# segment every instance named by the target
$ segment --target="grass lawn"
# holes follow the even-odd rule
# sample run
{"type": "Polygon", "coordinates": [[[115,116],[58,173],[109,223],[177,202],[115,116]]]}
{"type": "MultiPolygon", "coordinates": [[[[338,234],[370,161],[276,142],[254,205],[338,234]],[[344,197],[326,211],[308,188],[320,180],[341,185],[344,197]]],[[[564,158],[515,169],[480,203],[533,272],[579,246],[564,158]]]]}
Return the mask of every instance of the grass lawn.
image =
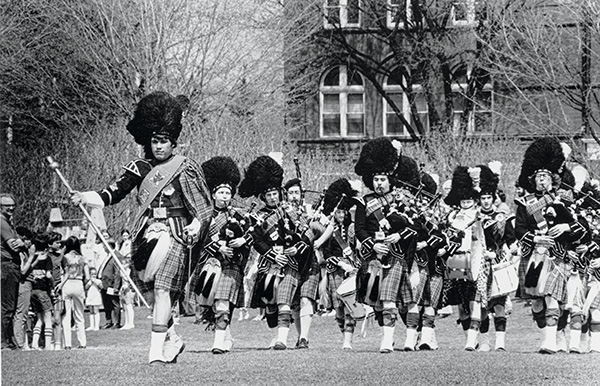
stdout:
{"type": "MultiPolygon", "coordinates": [[[[310,337],[310,350],[273,351],[265,349],[273,335],[264,322],[248,320],[237,321],[237,310],[232,325],[233,334],[236,339],[234,350],[226,355],[214,356],[210,351],[213,335],[201,326],[193,324],[194,318],[182,318],[178,330],[186,342],[187,348],[179,358],[179,363],[162,367],[151,367],[146,363],[150,337],[151,320],[147,319],[148,310],[136,308],[136,328],[128,331],[106,330],[87,333],[88,349],[55,352],[35,351],[2,351],[2,385],[9,385],[200,385],[209,384],[293,385],[297,384],[346,385],[394,384],[535,385],[600,385],[600,354],[575,355],[562,353],[550,356],[536,353],[539,343],[539,334],[530,317],[530,309],[516,301],[507,326],[507,352],[463,352],[464,334],[455,323],[456,315],[437,320],[437,335],[440,349],[436,351],[407,353],[398,351],[385,355],[379,353],[380,332],[377,326],[368,328],[366,338],[355,336],[354,349],[350,352],[341,350],[342,338],[333,317],[314,317],[310,337]]],[[[396,345],[403,345],[405,334],[404,325],[396,329],[396,345]]],[[[287,344],[293,347],[296,340],[296,333],[293,327],[287,344]]],[[[73,346],[78,345],[73,331],[73,346]]],[[[252,318],[257,313],[251,310],[252,318]]]]}

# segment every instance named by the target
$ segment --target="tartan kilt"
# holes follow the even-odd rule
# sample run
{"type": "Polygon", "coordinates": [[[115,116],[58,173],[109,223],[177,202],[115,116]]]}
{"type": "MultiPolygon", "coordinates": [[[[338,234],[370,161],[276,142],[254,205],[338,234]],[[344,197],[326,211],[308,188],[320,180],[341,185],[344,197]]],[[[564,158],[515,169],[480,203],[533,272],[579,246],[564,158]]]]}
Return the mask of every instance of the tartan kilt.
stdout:
{"type": "MultiPolygon", "coordinates": [[[[215,291],[215,300],[226,300],[235,306],[239,306],[239,296],[242,291],[243,280],[243,276],[239,268],[230,266],[226,268],[222,269],[221,275],[215,291]]],[[[212,305],[205,305],[207,306],[213,306],[212,305]]]]}
{"type": "Polygon", "coordinates": [[[328,277],[328,291],[331,295],[332,301],[332,309],[338,309],[339,307],[344,305],[336,292],[339,287],[342,283],[344,279],[344,270],[338,268],[332,273],[327,273],[328,277]]]}
{"type": "Polygon", "coordinates": [[[568,297],[567,288],[567,280],[570,273],[570,267],[564,262],[557,259],[553,262],[551,271],[549,272],[547,281],[545,286],[544,293],[548,296],[550,296],[558,301],[558,302],[563,304],[567,302],[568,297]]]}
{"type": "Polygon", "coordinates": [[[316,259],[313,259],[311,268],[309,273],[307,277],[300,279],[300,297],[305,297],[313,301],[317,300],[318,289],[320,278],[320,269],[316,259]]]}
{"type": "MultiPolygon", "coordinates": [[[[299,276],[299,272],[287,266],[283,270],[284,277],[279,282],[276,295],[276,304],[279,305],[283,304],[292,305],[294,300],[294,296],[298,287],[299,276]]],[[[259,272],[255,281],[252,291],[251,304],[251,308],[262,308],[267,306],[261,299],[260,291],[258,287],[263,280],[262,280],[267,274],[259,272]]]]}
{"type": "Polygon", "coordinates": [[[525,258],[522,255],[521,257],[518,269],[519,285],[520,298],[523,299],[532,299],[533,297],[526,292],[524,282],[525,284],[525,279],[527,267],[529,261],[529,257],[525,258]]]}
{"type": "Polygon", "coordinates": [[[423,293],[421,299],[420,297],[419,305],[424,307],[430,306],[437,310],[441,304],[440,302],[441,300],[444,283],[443,275],[429,275],[425,283],[423,293]]]}
{"type": "Polygon", "coordinates": [[[488,302],[491,291],[491,287],[492,283],[491,279],[490,270],[491,266],[489,260],[482,263],[480,271],[477,277],[476,284],[477,291],[476,292],[475,301],[480,303],[484,308],[487,307],[488,302]]]}
{"type": "MultiPolygon", "coordinates": [[[[419,273],[419,283],[414,290],[411,288],[412,297],[409,302],[410,303],[419,303],[423,297],[424,292],[428,282],[429,276],[429,272],[427,267],[418,267],[419,273]]],[[[407,278],[406,282],[410,284],[409,275],[407,271],[407,278]]],[[[402,284],[401,287],[402,289],[402,284]]]]}
{"type": "Polygon", "coordinates": [[[410,287],[410,283],[408,283],[408,288],[403,290],[401,287],[401,283],[406,283],[408,278],[407,271],[407,264],[405,259],[393,258],[390,268],[383,270],[380,289],[379,300],[396,302],[400,299],[406,299],[404,298],[412,299],[412,290],[410,287]]]}
{"type": "Polygon", "coordinates": [[[162,289],[178,295],[182,290],[187,280],[184,273],[185,262],[188,251],[187,247],[180,243],[173,237],[171,237],[169,249],[166,258],[158,269],[153,282],[143,282],[139,277],[139,273],[132,265],[132,271],[131,276],[134,282],[146,300],[150,303],[153,299],[153,293],[154,289],[162,289]]]}
{"type": "Polygon", "coordinates": [[[443,305],[459,305],[470,302],[475,300],[477,289],[476,282],[472,281],[462,280],[445,280],[444,294],[445,300],[443,305]]]}

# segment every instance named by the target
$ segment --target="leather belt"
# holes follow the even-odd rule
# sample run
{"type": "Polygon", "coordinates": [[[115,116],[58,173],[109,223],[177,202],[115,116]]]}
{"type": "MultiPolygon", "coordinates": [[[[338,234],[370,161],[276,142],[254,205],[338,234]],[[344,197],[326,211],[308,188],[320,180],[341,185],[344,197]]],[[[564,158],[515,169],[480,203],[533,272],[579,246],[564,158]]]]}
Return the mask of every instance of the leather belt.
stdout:
{"type": "Polygon", "coordinates": [[[152,207],[147,209],[148,210],[144,214],[150,218],[159,219],[163,219],[175,217],[189,217],[189,211],[184,207],[152,207]]]}

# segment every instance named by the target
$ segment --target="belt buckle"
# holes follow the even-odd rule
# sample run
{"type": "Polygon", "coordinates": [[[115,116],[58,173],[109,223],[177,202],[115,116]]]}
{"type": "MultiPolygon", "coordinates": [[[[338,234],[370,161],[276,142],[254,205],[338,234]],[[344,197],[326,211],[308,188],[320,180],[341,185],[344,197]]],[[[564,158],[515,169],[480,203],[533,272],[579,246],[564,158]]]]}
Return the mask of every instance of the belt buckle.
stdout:
{"type": "Polygon", "coordinates": [[[151,216],[155,219],[166,219],[167,217],[167,208],[165,207],[160,207],[156,208],[152,208],[153,214],[153,216],[151,216]]]}

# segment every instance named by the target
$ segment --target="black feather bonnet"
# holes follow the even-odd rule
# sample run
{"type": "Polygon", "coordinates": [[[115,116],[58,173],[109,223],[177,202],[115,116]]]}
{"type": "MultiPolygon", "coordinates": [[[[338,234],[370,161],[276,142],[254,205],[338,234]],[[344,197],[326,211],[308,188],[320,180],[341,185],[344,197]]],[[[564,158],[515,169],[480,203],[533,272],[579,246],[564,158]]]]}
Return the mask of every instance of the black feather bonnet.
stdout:
{"type": "Polygon", "coordinates": [[[357,203],[354,199],[358,193],[358,192],[354,190],[346,178],[341,178],[332,183],[325,192],[323,212],[325,215],[329,215],[337,206],[339,209],[348,210],[357,203]]]}
{"type": "Polygon", "coordinates": [[[252,161],[245,171],[244,179],[242,181],[239,187],[239,195],[244,198],[252,196],[258,197],[261,194],[274,189],[280,189],[283,181],[283,169],[274,159],[269,156],[263,155],[252,161]]]}
{"type": "Polygon", "coordinates": [[[355,166],[355,171],[357,175],[361,176],[364,183],[369,189],[373,190],[373,176],[378,175],[388,175],[392,180],[398,161],[398,152],[389,138],[384,137],[380,137],[368,141],[363,147],[356,165],[355,166]]]}
{"type": "Polygon", "coordinates": [[[532,193],[536,190],[534,178],[536,173],[540,171],[545,171],[555,175],[562,175],[565,158],[562,147],[557,139],[550,137],[544,137],[535,140],[526,150],[524,156],[520,175],[518,179],[519,186],[532,193]]]}
{"type": "Polygon", "coordinates": [[[451,189],[444,201],[451,206],[460,206],[460,201],[467,199],[478,199],[481,193],[474,187],[476,186],[469,172],[469,168],[465,166],[457,166],[453,173],[451,189]]]}
{"type": "Polygon", "coordinates": [[[239,169],[234,160],[229,157],[217,156],[205,162],[201,165],[209,188],[213,193],[221,187],[230,187],[232,194],[232,196],[235,195],[237,186],[240,182],[241,177],[239,169]]]}
{"type": "Polygon", "coordinates": [[[181,117],[182,119],[182,111],[180,103],[167,92],[158,91],[147,95],[140,100],[135,110],[133,119],[127,125],[127,131],[133,136],[136,143],[144,146],[148,146],[153,135],[162,135],[166,136],[175,144],[182,130],[181,117]]]}

